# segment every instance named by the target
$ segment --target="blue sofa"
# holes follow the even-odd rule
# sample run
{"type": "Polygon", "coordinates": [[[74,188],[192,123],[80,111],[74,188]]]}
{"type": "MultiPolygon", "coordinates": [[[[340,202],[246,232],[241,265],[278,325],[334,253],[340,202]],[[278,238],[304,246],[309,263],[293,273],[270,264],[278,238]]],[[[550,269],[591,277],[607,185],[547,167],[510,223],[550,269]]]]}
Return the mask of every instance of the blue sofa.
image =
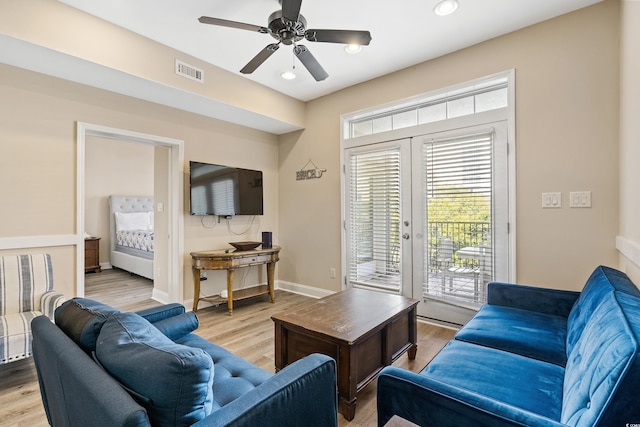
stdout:
{"type": "Polygon", "coordinates": [[[624,273],[601,265],[593,272],[580,293],[500,283],[488,283],[488,301],[419,374],[395,367],[386,367],[380,373],[377,386],[378,425],[383,426],[394,414],[421,426],[627,426],[640,424],[640,292],[624,273]]]}
{"type": "Polygon", "coordinates": [[[65,302],[55,313],[55,324],[43,315],[32,320],[34,358],[44,407],[49,423],[53,426],[275,426],[337,426],[337,402],[335,360],[315,353],[274,374],[259,368],[193,333],[198,326],[196,314],[175,303],[133,313],[122,312],[92,300],[76,298],[65,302]]]}

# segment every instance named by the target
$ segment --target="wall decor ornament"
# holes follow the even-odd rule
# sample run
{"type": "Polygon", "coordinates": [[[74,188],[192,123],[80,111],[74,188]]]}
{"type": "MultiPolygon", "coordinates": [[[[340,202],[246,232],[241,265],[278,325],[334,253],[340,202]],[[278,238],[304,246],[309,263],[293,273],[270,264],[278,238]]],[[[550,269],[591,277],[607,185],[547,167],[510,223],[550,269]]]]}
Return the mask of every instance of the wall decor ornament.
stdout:
{"type": "Polygon", "coordinates": [[[321,178],[324,172],[328,170],[325,168],[319,168],[315,165],[311,159],[310,159],[300,170],[296,172],[296,180],[304,180],[321,178]],[[308,168],[311,164],[312,168],[308,168]]]}

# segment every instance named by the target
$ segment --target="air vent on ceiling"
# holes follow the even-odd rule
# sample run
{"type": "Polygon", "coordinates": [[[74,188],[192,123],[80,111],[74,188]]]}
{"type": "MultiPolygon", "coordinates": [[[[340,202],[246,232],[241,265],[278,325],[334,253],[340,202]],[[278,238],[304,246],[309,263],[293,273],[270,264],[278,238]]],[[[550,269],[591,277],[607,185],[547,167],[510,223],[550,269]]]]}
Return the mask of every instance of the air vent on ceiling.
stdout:
{"type": "Polygon", "coordinates": [[[203,70],[197,68],[191,65],[185,63],[177,59],[176,60],[175,67],[175,71],[178,75],[203,83],[204,81],[204,77],[203,70]]]}

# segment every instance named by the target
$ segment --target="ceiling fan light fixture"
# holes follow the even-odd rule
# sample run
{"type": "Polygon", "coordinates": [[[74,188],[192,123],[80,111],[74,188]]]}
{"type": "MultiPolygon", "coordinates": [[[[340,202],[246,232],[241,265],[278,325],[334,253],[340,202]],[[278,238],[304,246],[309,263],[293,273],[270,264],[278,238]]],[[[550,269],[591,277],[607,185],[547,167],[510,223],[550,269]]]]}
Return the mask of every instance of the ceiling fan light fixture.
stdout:
{"type": "Polygon", "coordinates": [[[281,73],[281,77],[286,80],[292,80],[296,78],[296,74],[292,71],[290,70],[288,70],[281,73]]]}
{"type": "Polygon", "coordinates": [[[455,12],[458,8],[459,4],[457,0],[444,0],[435,5],[433,10],[436,15],[441,16],[446,16],[451,14],[455,12]]]}
{"type": "Polygon", "coordinates": [[[353,44],[349,44],[344,47],[345,52],[346,52],[350,54],[356,54],[361,52],[362,51],[362,47],[361,45],[353,44]]]}

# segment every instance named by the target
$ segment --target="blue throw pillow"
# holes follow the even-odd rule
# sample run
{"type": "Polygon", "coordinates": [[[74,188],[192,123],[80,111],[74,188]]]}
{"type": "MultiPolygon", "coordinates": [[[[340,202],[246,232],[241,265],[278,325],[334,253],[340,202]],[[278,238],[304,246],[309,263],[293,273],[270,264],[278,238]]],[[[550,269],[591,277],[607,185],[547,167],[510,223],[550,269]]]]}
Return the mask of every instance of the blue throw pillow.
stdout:
{"type": "Polygon", "coordinates": [[[199,322],[196,313],[192,312],[185,313],[163,319],[153,323],[152,324],[166,336],[173,341],[177,340],[192,332],[198,328],[199,322]]]}
{"type": "Polygon", "coordinates": [[[148,321],[134,313],[121,313],[110,316],[101,329],[96,348],[96,357],[105,369],[126,387],[146,398],[148,402],[145,406],[152,424],[158,426],[190,425],[202,419],[211,413],[213,405],[213,389],[214,365],[210,356],[203,350],[174,343],[148,321]]]}
{"type": "Polygon", "coordinates": [[[56,325],[68,336],[86,352],[90,354],[96,347],[96,341],[103,325],[111,314],[119,313],[119,310],[99,302],[90,299],[82,298],[74,298],[65,302],[55,310],[54,317],[56,325]]]}

